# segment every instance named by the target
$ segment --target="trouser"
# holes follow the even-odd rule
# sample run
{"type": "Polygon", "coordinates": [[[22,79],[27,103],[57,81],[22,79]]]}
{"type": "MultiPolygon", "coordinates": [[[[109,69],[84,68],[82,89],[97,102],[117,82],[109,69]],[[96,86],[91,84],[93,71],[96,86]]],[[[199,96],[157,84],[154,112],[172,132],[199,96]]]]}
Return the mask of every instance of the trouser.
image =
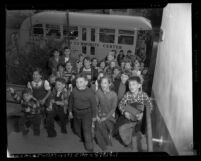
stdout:
{"type": "Polygon", "coordinates": [[[113,144],[111,142],[111,136],[113,128],[114,122],[110,121],[112,120],[107,120],[105,121],[98,123],[100,122],[96,122],[95,127],[95,139],[102,150],[106,150],[106,146],[109,145],[113,144]]]}
{"type": "Polygon", "coordinates": [[[34,135],[39,135],[40,133],[41,116],[40,114],[39,114],[36,114],[32,115],[25,115],[20,118],[19,123],[20,130],[23,132],[24,131],[29,127],[32,125],[33,127],[33,131],[34,135]]]}
{"type": "Polygon", "coordinates": [[[132,141],[133,132],[134,132],[136,124],[136,122],[130,122],[132,123],[127,123],[120,126],[119,129],[119,134],[122,140],[125,145],[129,145],[132,141]]]}
{"type": "Polygon", "coordinates": [[[54,107],[52,111],[48,111],[46,112],[47,114],[46,123],[46,127],[48,135],[49,136],[56,136],[56,131],[54,125],[54,120],[56,116],[58,116],[60,123],[61,131],[66,131],[66,120],[65,116],[64,109],[63,107],[56,107],[55,109],[54,107]]]}
{"type": "Polygon", "coordinates": [[[81,136],[83,136],[85,148],[88,150],[92,150],[93,149],[93,145],[92,130],[92,114],[90,109],[85,109],[83,110],[77,111],[79,110],[77,110],[73,112],[74,114],[73,125],[75,133],[81,138],[83,137],[81,136]]]}

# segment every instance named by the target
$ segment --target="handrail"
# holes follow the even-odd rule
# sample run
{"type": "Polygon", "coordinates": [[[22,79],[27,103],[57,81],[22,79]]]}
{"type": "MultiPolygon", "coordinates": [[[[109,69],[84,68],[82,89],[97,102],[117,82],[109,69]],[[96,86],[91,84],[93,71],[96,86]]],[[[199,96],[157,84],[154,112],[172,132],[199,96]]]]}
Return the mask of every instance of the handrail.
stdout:
{"type": "Polygon", "coordinates": [[[151,109],[150,108],[146,108],[146,130],[147,136],[146,134],[147,140],[147,148],[148,152],[153,152],[153,146],[152,137],[152,133],[151,118],[151,109]]]}

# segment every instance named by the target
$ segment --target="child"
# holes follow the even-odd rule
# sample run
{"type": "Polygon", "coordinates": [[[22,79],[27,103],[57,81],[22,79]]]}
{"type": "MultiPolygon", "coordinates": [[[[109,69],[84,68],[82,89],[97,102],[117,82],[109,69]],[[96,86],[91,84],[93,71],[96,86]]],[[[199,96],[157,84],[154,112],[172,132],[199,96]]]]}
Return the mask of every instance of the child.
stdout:
{"type": "Polygon", "coordinates": [[[97,79],[93,85],[92,86],[93,91],[96,92],[100,87],[100,82],[101,78],[105,75],[104,74],[102,71],[98,73],[98,75],[97,79]]]}
{"type": "Polygon", "coordinates": [[[63,64],[58,64],[57,68],[56,77],[57,78],[64,78],[65,80],[65,74],[64,76],[65,72],[64,74],[65,66],[64,68],[63,64]]]}
{"type": "Polygon", "coordinates": [[[121,71],[120,67],[116,66],[115,68],[114,66],[112,77],[113,81],[112,79],[113,82],[117,80],[118,79],[119,80],[121,76],[121,71]]]}
{"type": "Polygon", "coordinates": [[[115,60],[115,53],[113,51],[109,51],[106,58],[106,66],[108,66],[112,60],[115,60]]]}
{"type": "Polygon", "coordinates": [[[152,104],[147,94],[142,91],[142,85],[140,77],[136,76],[132,76],[134,77],[129,78],[128,82],[129,86],[129,90],[124,96],[120,102],[119,105],[119,109],[122,115],[119,119],[117,124],[119,125],[119,134],[124,144],[132,148],[133,148],[132,136],[134,131],[137,124],[139,124],[142,119],[144,108],[145,105],[147,109],[148,108],[151,108],[152,110],[152,104]],[[134,114],[125,107],[130,104],[131,108],[134,108],[136,112],[134,114]]]}
{"type": "Polygon", "coordinates": [[[57,66],[61,61],[61,59],[59,51],[56,49],[54,49],[53,52],[53,57],[50,57],[48,61],[48,66],[51,72],[51,74],[54,73],[56,73],[57,67],[57,66]]]}
{"type": "Polygon", "coordinates": [[[33,132],[35,136],[39,136],[40,134],[41,115],[41,111],[39,103],[36,99],[37,98],[34,98],[30,89],[25,89],[22,93],[22,97],[21,97],[16,93],[15,92],[13,88],[9,88],[8,90],[11,94],[11,95],[17,102],[21,103],[22,108],[22,112],[25,114],[20,118],[19,123],[19,125],[23,135],[27,135],[29,131],[28,127],[26,126],[28,122],[30,126],[32,124],[33,126],[33,132]]]}
{"type": "Polygon", "coordinates": [[[83,63],[82,62],[78,60],[76,63],[76,74],[80,74],[81,68],[83,67],[83,63]]]}
{"type": "Polygon", "coordinates": [[[120,50],[118,55],[117,58],[118,65],[121,66],[121,62],[122,62],[125,56],[124,57],[124,53],[123,50],[120,50]]]}
{"type": "Polygon", "coordinates": [[[96,108],[96,101],[94,93],[91,89],[87,87],[88,82],[88,78],[87,80],[86,75],[81,74],[77,76],[76,81],[76,86],[71,93],[69,101],[69,118],[74,118],[73,121],[74,126],[74,131],[82,140],[82,135],[83,133],[84,140],[84,144],[87,151],[92,152],[93,150],[92,128],[92,122],[96,120],[97,113],[96,108]]]}
{"type": "Polygon", "coordinates": [[[94,84],[98,76],[98,70],[97,63],[98,63],[96,58],[92,58],[92,67],[93,71],[92,76],[93,74],[92,82],[93,80],[94,84]]]}
{"type": "Polygon", "coordinates": [[[74,71],[72,65],[70,61],[66,62],[64,74],[65,81],[66,79],[67,86],[70,84],[72,84],[72,80],[73,82],[75,72],[74,71]]]}
{"type": "Polygon", "coordinates": [[[132,70],[132,62],[129,60],[125,62],[124,70],[128,70],[130,73],[132,70]]]}
{"type": "Polygon", "coordinates": [[[113,71],[115,67],[117,64],[118,63],[114,60],[111,60],[108,67],[105,69],[105,73],[110,76],[112,77],[113,71]]]}
{"type": "Polygon", "coordinates": [[[105,61],[100,61],[99,65],[98,72],[102,71],[103,73],[105,71],[105,67],[106,67],[105,61]]]}
{"type": "Polygon", "coordinates": [[[33,81],[29,82],[28,81],[27,87],[32,90],[33,95],[39,102],[41,106],[42,113],[44,117],[45,120],[45,109],[47,104],[46,103],[48,102],[46,102],[51,92],[51,88],[49,82],[47,80],[43,80],[42,77],[42,70],[40,68],[36,68],[33,73],[33,81]]]}
{"type": "Polygon", "coordinates": [[[137,58],[134,63],[134,69],[132,71],[132,76],[137,76],[141,75],[141,70],[139,69],[141,69],[139,60],[137,58]]]}
{"type": "Polygon", "coordinates": [[[84,66],[81,70],[81,74],[87,75],[86,76],[87,78],[89,82],[88,83],[89,88],[91,86],[91,82],[93,77],[93,70],[91,66],[91,62],[90,57],[85,57],[83,61],[84,61],[84,66]]]}
{"type": "Polygon", "coordinates": [[[98,119],[97,117],[98,122],[96,124],[96,139],[100,147],[104,150],[106,149],[106,146],[111,145],[112,145],[111,137],[113,128],[115,121],[115,112],[117,105],[117,96],[115,92],[110,90],[110,87],[112,83],[111,77],[105,76],[101,78],[101,87],[96,93],[96,98],[98,110],[98,119]]]}
{"type": "Polygon", "coordinates": [[[47,129],[48,137],[54,137],[56,136],[56,132],[54,128],[54,119],[57,115],[59,117],[60,121],[61,129],[61,133],[62,133],[66,134],[67,132],[66,127],[66,123],[65,114],[67,110],[68,98],[68,93],[66,88],[65,87],[65,79],[61,78],[58,78],[54,81],[56,81],[55,87],[52,92],[50,98],[50,100],[48,108],[46,109],[47,111],[47,129]]]}

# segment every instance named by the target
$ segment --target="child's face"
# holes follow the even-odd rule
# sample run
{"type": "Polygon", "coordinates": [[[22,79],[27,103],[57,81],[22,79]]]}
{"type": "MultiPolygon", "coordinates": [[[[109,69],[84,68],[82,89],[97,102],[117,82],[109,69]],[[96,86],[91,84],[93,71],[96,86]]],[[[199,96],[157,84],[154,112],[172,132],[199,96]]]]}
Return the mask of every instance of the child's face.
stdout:
{"type": "Polygon", "coordinates": [[[121,62],[121,68],[124,68],[125,66],[125,62],[121,62]]]}
{"type": "Polygon", "coordinates": [[[90,68],[91,63],[92,62],[86,59],[84,61],[84,67],[88,69],[89,68],[90,68]]]}
{"type": "Polygon", "coordinates": [[[131,52],[127,52],[127,56],[131,56],[131,52]]]}
{"type": "Polygon", "coordinates": [[[64,51],[64,55],[67,57],[71,56],[70,55],[70,51],[71,53],[70,49],[65,49],[64,51]]]}
{"type": "Polygon", "coordinates": [[[114,68],[116,65],[116,63],[112,61],[110,64],[110,68],[114,68]]]}
{"type": "Polygon", "coordinates": [[[30,101],[30,100],[32,97],[33,96],[29,93],[25,93],[23,94],[23,98],[26,102],[30,101]]]}
{"type": "Polygon", "coordinates": [[[59,66],[58,69],[59,72],[63,72],[64,71],[64,67],[63,66],[59,66]]]}
{"type": "Polygon", "coordinates": [[[131,93],[134,93],[138,91],[141,86],[141,84],[140,84],[136,81],[132,80],[134,81],[129,81],[129,89],[131,93]]]}
{"type": "Polygon", "coordinates": [[[64,88],[65,86],[66,85],[61,82],[57,81],[56,80],[55,87],[57,91],[62,91],[64,88]]]}
{"type": "Polygon", "coordinates": [[[126,70],[130,70],[131,69],[131,65],[128,61],[126,64],[125,62],[125,68],[126,70]]]}
{"type": "Polygon", "coordinates": [[[139,61],[136,60],[134,64],[134,68],[137,69],[141,66],[140,65],[139,61]]]}
{"type": "Polygon", "coordinates": [[[120,70],[116,68],[115,70],[114,68],[113,75],[116,77],[120,72],[120,70]]]}
{"type": "Polygon", "coordinates": [[[79,61],[83,62],[84,56],[80,56],[79,59],[79,61]]]}
{"type": "Polygon", "coordinates": [[[104,78],[105,79],[102,79],[101,83],[101,87],[103,91],[108,91],[110,86],[108,79],[104,78]]]}
{"type": "Polygon", "coordinates": [[[85,89],[88,83],[87,79],[86,81],[85,78],[79,77],[81,78],[77,78],[76,83],[76,87],[80,90],[85,89]]]}
{"type": "Polygon", "coordinates": [[[66,65],[66,69],[67,71],[71,71],[72,67],[71,63],[67,63],[66,65]]]}
{"type": "Polygon", "coordinates": [[[58,51],[55,51],[54,53],[54,57],[58,58],[60,54],[58,51]]]}
{"type": "Polygon", "coordinates": [[[121,77],[121,81],[124,85],[125,84],[129,77],[127,76],[129,75],[122,74],[121,77]]]}
{"type": "Polygon", "coordinates": [[[93,59],[92,64],[95,68],[97,65],[97,60],[95,59],[93,59]]]}
{"type": "Polygon", "coordinates": [[[112,61],[114,58],[113,53],[111,52],[109,52],[107,58],[108,61],[112,61]]]}
{"type": "Polygon", "coordinates": [[[33,81],[38,82],[41,80],[42,76],[40,75],[38,71],[34,71],[33,76],[33,81]]]}
{"type": "Polygon", "coordinates": [[[102,69],[105,68],[105,62],[101,62],[100,65],[100,66],[102,69]]]}
{"type": "Polygon", "coordinates": [[[99,73],[98,78],[96,79],[100,80],[104,75],[103,73],[99,73]]]}

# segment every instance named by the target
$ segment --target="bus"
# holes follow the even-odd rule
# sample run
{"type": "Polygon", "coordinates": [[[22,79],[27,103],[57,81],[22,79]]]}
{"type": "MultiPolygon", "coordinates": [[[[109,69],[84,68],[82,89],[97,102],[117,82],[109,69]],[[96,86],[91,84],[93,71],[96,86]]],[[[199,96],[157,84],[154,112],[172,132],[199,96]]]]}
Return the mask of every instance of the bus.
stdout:
{"type": "Polygon", "coordinates": [[[144,50],[146,53],[146,45],[145,41],[146,33],[152,31],[152,26],[150,20],[143,17],[138,16],[116,15],[88,13],[73,12],[69,12],[68,17],[69,22],[67,27],[67,15],[65,11],[44,11],[35,14],[25,19],[20,28],[19,41],[20,47],[22,47],[31,40],[35,43],[40,43],[48,40],[48,38],[52,38],[56,41],[64,42],[63,46],[65,46],[66,41],[67,37],[67,31],[69,31],[70,46],[72,54],[76,57],[81,53],[87,55],[91,57],[95,57],[99,60],[104,59],[109,51],[114,50],[118,53],[121,49],[125,52],[131,49],[132,54],[136,54],[137,50],[144,50]]]}

